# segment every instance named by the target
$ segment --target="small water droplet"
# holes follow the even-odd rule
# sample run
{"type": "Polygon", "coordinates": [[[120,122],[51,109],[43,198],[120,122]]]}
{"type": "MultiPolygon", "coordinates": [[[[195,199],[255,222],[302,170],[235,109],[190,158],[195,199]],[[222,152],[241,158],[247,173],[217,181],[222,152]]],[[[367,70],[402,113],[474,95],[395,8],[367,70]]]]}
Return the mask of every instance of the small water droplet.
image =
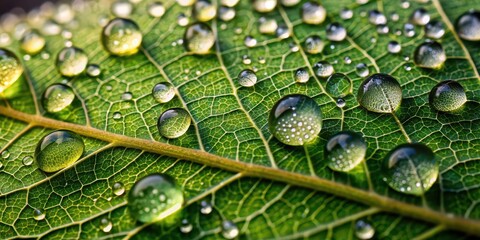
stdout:
{"type": "Polygon", "coordinates": [[[123,195],[125,191],[125,187],[124,187],[123,183],[119,182],[116,182],[112,187],[112,191],[114,195],[119,196],[123,195]]]}
{"type": "Polygon", "coordinates": [[[46,216],[44,211],[41,209],[34,209],[33,214],[33,218],[38,221],[45,219],[45,215],[46,216]]]}
{"type": "Polygon", "coordinates": [[[309,81],[310,76],[307,69],[304,68],[300,68],[295,71],[294,76],[295,81],[299,83],[305,83],[309,81]]]}
{"type": "Polygon", "coordinates": [[[328,165],[332,170],[336,171],[347,172],[351,170],[360,164],[364,160],[366,153],[367,146],[363,137],[359,134],[354,132],[348,131],[343,131],[332,136],[328,141],[325,147],[325,157],[328,161],[328,165]]]}
{"type": "Polygon", "coordinates": [[[65,47],[58,53],[56,61],[56,67],[59,72],[62,76],[69,77],[73,77],[81,74],[85,69],[88,63],[88,58],[86,53],[81,49],[74,47],[65,47]]]}
{"type": "Polygon", "coordinates": [[[302,21],[307,24],[320,24],[324,22],[326,18],[327,14],[326,9],[321,5],[318,2],[310,1],[309,2],[305,2],[302,6],[301,13],[302,21]]]}
{"type": "Polygon", "coordinates": [[[405,25],[404,23],[404,35],[407,37],[411,37],[415,36],[416,32],[415,34],[415,29],[414,25],[410,23],[406,23],[405,25]]]}
{"type": "Polygon", "coordinates": [[[177,17],[177,23],[178,25],[183,27],[188,25],[190,22],[190,20],[188,16],[183,13],[179,13],[177,17]]]}
{"type": "Polygon", "coordinates": [[[193,5],[195,2],[195,0],[176,0],[176,1],[180,6],[184,6],[184,7],[193,5]]]}
{"type": "Polygon", "coordinates": [[[143,36],[137,24],[131,20],[127,19],[120,18],[116,18],[112,20],[103,28],[101,36],[102,45],[110,54],[118,56],[129,56],[137,53],[141,45],[143,36]]]}
{"type": "Polygon", "coordinates": [[[380,113],[391,113],[396,111],[399,107],[401,103],[402,97],[402,90],[397,80],[391,76],[386,74],[373,74],[364,81],[361,84],[358,90],[357,100],[361,106],[370,111],[380,113]]]}
{"type": "Polygon", "coordinates": [[[349,56],[345,56],[347,57],[344,57],[344,63],[347,64],[351,64],[352,62],[351,58],[349,56]]]}
{"type": "Polygon", "coordinates": [[[335,98],[342,98],[351,93],[352,91],[352,83],[351,79],[347,76],[341,73],[334,73],[334,74],[330,76],[327,80],[325,89],[328,94],[335,98]]]}
{"type": "Polygon", "coordinates": [[[438,39],[442,38],[445,33],[445,30],[442,22],[435,20],[431,21],[429,23],[425,25],[425,35],[430,38],[434,39],[438,39]]]}
{"type": "Polygon", "coordinates": [[[70,166],[76,162],[83,154],[84,150],[84,143],[82,138],[75,133],[64,130],[57,130],[59,131],[54,131],[43,137],[39,142],[35,150],[35,158],[40,169],[45,172],[55,172],[70,166]]]}
{"type": "Polygon", "coordinates": [[[10,156],[10,152],[8,150],[4,150],[1,154],[1,157],[4,159],[8,159],[10,156]]]}
{"type": "Polygon", "coordinates": [[[299,0],[282,0],[280,1],[283,6],[288,7],[292,7],[296,5],[301,1],[299,0]]]}
{"type": "Polygon", "coordinates": [[[334,69],[333,65],[326,61],[319,61],[314,65],[315,73],[317,76],[325,78],[330,76],[334,73],[334,69]]]}
{"type": "Polygon", "coordinates": [[[175,90],[173,86],[169,83],[167,82],[163,82],[155,85],[152,90],[152,95],[157,102],[161,103],[165,103],[171,101],[175,96],[175,90]]]}
{"type": "Polygon", "coordinates": [[[111,6],[111,11],[114,16],[124,18],[128,18],[131,14],[133,11],[133,6],[130,2],[121,0],[114,2],[111,6]]]}
{"type": "Polygon", "coordinates": [[[228,220],[224,220],[222,223],[222,234],[224,238],[228,239],[232,239],[236,238],[239,234],[239,230],[235,223],[232,223],[234,222],[228,220]]]}
{"type": "Polygon", "coordinates": [[[165,6],[160,2],[154,2],[149,5],[148,4],[147,10],[150,16],[157,18],[162,17],[165,13],[165,6]]]}
{"type": "Polygon", "coordinates": [[[249,35],[247,35],[244,40],[244,42],[245,46],[250,47],[255,47],[257,44],[257,40],[253,37],[249,35]]]}
{"type": "Polygon", "coordinates": [[[89,77],[98,77],[101,73],[101,69],[99,65],[95,64],[89,64],[87,67],[87,68],[86,72],[89,77]]]}
{"type": "Polygon", "coordinates": [[[360,77],[367,77],[369,75],[369,71],[368,66],[364,63],[360,63],[356,65],[356,74],[360,77]]]}
{"type": "Polygon", "coordinates": [[[246,87],[251,87],[255,85],[257,81],[257,77],[255,73],[252,70],[246,69],[240,72],[238,76],[238,81],[241,86],[246,87]]]}
{"type": "Polygon", "coordinates": [[[372,24],[377,25],[381,24],[385,24],[387,23],[387,19],[384,14],[377,10],[372,10],[370,11],[369,12],[369,22],[372,24]]]}
{"type": "Polygon", "coordinates": [[[172,139],[177,138],[185,134],[189,128],[191,124],[191,118],[188,112],[181,108],[172,108],[162,113],[158,119],[157,125],[160,135],[166,138],[172,139]]]}
{"type": "Polygon", "coordinates": [[[390,18],[393,22],[397,22],[398,21],[400,17],[398,13],[394,12],[392,14],[391,12],[390,18]]]}
{"type": "MultiPolygon", "coordinates": [[[[228,22],[226,21],[230,21],[235,18],[236,14],[235,8],[232,7],[220,6],[219,11],[219,18],[223,21],[228,22]]],[[[221,27],[223,30],[227,28],[226,27],[226,25],[220,25],[225,27],[221,27]]]]}
{"type": "Polygon", "coordinates": [[[124,101],[129,101],[133,99],[133,94],[130,92],[125,92],[121,95],[121,99],[124,101]]]}
{"type": "Polygon", "coordinates": [[[195,54],[208,54],[215,43],[215,37],[211,29],[207,24],[203,23],[194,23],[187,28],[184,35],[184,45],[187,51],[189,51],[195,54]]]}
{"type": "Polygon", "coordinates": [[[45,90],[42,96],[42,103],[44,110],[50,113],[54,113],[59,112],[67,108],[75,100],[75,95],[71,87],[64,84],[52,84],[45,90]]]}
{"type": "Polygon", "coordinates": [[[221,0],[221,5],[229,7],[233,7],[237,5],[238,4],[240,0],[221,0]]]}
{"type": "Polygon", "coordinates": [[[181,232],[185,234],[189,233],[193,230],[193,226],[187,219],[183,219],[181,223],[180,230],[181,232]]]}
{"type": "Polygon", "coordinates": [[[116,120],[120,120],[122,118],[122,114],[119,112],[114,112],[113,115],[113,119],[116,120]]]}
{"type": "Polygon", "coordinates": [[[304,42],[304,48],[307,53],[313,54],[317,54],[322,52],[324,48],[325,44],[318,35],[313,35],[308,37],[307,37],[304,42]]]}
{"type": "Polygon", "coordinates": [[[407,0],[402,0],[400,6],[402,7],[400,8],[407,9],[410,7],[410,2],[407,0]]]}
{"type": "Polygon", "coordinates": [[[441,44],[437,42],[433,41],[421,43],[415,50],[414,55],[414,63],[418,66],[424,68],[437,69],[441,68],[446,60],[446,55],[444,50],[441,44]]]}
{"type": "Polygon", "coordinates": [[[472,10],[469,11],[464,13],[457,19],[456,24],[456,30],[458,34],[462,39],[470,41],[479,41],[480,39],[480,11],[472,10]]]}
{"type": "Polygon", "coordinates": [[[248,55],[244,55],[243,57],[242,55],[242,60],[243,64],[247,65],[251,64],[252,60],[251,59],[248,55]]]}
{"type": "Polygon", "coordinates": [[[2,93],[5,89],[9,87],[19,79],[23,72],[23,68],[20,61],[16,55],[12,52],[6,49],[0,48],[0,67],[1,71],[0,86],[0,93],[2,93]]]}
{"type": "Polygon", "coordinates": [[[353,17],[353,11],[350,9],[346,8],[342,8],[340,12],[340,17],[345,20],[350,19],[353,17]]]}
{"type": "Polygon", "coordinates": [[[210,2],[206,0],[197,0],[194,4],[193,8],[192,9],[192,14],[194,18],[201,22],[206,22],[211,20],[216,16],[217,10],[215,6],[210,2]]]}
{"type": "Polygon", "coordinates": [[[358,220],[355,225],[355,234],[359,239],[366,240],[370,239],[374,236],[375,232],[375,230],[370,223],[367,222],[363,220],[358,220]]]}
{"type": "Polygon", "coordinates": [[[259,32],[263,34],[274,35],[278,27],[277,21],[275,19],[271,18],[261,17],[259,20],[259,32]]]}
{"type": "Polygon", "coordinates": [[[264,13],[273,11],[277,4],[277,0],[253,0],[253,7],[257,12],[264,13]]]}
{"type": "Polygon", "coordinates": [[[376,28],[377,32],[377,33],[382,34],[388,34],[389,32],[389,27],[385,24],[379,24],[379,26],[378,24],[376,28]]]}
{"type": "Polygon", "coordinates": [[[275,33],[277,38],[281,39],[285,39],[290,37],[291,33],[289,28],[285,25],[279,25],[277,28],[275,33]]]}
{"type": "Polygon", "coordinates": [[[345,107],[346,103],[346,101],[342,98],[338,98],[336,102],[337,107],[341,108],[345,107]]]}
{"type": "Polygon", "coordinates": [[[34,55],[40,52],[44,47],[46,42],[44,38],[42,37],[38,31],[34,30],[30,30],[26,32],[25,33],[20,42],[21,49],[26,53],[29,54],[34,55]]]}
{"type": "Polygon", "coordinates": [[[410,17],[410,20],[413,24],[422,26],[427,24],[430,20],[430,15],[427,10],[423,8],[419,8],[414,11],[410,17]]]}
{"type": "Polygon", "coordinates": [[[22,163],[24,166],[28,166],[32,165],[32,164],[34,160],[32,156],[26,156],[22,159],[22,163]]]}
{"type": "Polygon", "coordinates": [[[339,23],[335,22],[334,23],[328,24],[326,29],[326,33],[327,39],[329,39],[331,41],[342,41],[346,38],[347,34],[347,33],[346,29],[339,23]]]}
{"type": "Polygon", "coordinates": [[[206,201],[203,201],[199,204],[201,205],[200,212],[205,215],[207,215],[211,213],[213,209],[211,205],[211,204],[206,201]]]}
{"type": "Polygon", "coordinates": [[[100,228],[103,232],[107,233],[111,231],[113,227],[112,221],[110,219],[106,218],[102,218],[100,221],[99,228],[100,226],[100,228]]]}
{"type": "Polygon", "coordinates": [[[465,103],[467,99],[464,88],[458,82],[451,80],[446,80],[448,81],[443,81],[434,86],[431,91],[429,95],[429,103],[435,110],[443,112],[450,112],[455,111],[461,108],[465,103]]]}
{"type": "Polygon", "coordinates": [[[387,46],[388,53],[389,52],[395,54],[400,52],[402,48],[401,44],[396,41],[390,41],[387,46]]]}

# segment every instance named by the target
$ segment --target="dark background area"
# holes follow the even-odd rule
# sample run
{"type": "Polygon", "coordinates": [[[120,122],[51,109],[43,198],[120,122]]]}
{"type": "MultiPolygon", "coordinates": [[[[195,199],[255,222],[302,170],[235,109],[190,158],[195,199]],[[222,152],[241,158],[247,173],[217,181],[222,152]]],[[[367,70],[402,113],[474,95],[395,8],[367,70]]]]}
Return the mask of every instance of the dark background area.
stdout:
{"type": "Polygon", "coordinates": [[[34,8],[39,6],[43,3],[48,1],[53,2],[57,2],[53,0],[0,0],[0,14],[2,14],[11,10],[18,7],[28,11],[34,8]]]}

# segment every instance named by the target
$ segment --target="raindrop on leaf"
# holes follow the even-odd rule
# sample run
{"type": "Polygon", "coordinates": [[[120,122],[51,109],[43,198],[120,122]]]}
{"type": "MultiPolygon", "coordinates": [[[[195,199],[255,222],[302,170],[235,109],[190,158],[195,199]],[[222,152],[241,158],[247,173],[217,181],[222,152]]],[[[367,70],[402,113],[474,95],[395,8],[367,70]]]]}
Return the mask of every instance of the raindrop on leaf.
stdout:
{"type": "Polygon", "coordinates": [[[63,130],[59,130],[50,133],[42,138],[37,145],[35,152],[35,158],[40,169],[45,172],[55,172],[70,166],[76,162],[82,155],[85,147],[82,138],[75,133],[63,130]]]}

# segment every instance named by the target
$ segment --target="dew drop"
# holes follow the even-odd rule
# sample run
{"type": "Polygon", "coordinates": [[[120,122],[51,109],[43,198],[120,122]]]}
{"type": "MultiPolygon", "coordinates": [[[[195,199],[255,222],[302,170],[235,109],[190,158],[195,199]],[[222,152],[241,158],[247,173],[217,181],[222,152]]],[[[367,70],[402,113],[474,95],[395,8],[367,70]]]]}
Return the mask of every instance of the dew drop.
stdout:
{"type": "Polygon", "coordinates": [[[59,131],[54,131],[43,137],[39,142],[35,150],[35,158],[40,169],[45,172],[55,172],[70,166],[78,160],[82,155],[84,151],[84,143],[81,137],[72,132],[64,130],[57,130],[59,131]]]}
{"type": "Polygon", "coordinates": [[[217,10],[215,6],[210,2],[207,0],[199,0],[194,3],[194,5],[192,9],[192,14],[194,18],[201,22],[206,22],[211,20],[216,16],[217,10]]]}
{"type": "Polygon", "coordinates": [[[394,12],[392,14],[391,12],[390,18],[392,21],[397,22],[398,21],[400,17],[398,13],[394,12]]]}
{"type": "Polygon", "coordinates": [[[322,125],[322,116],[320,108],[316,102],[311,98],[307,96],[299,94],[291,94],[283,97],[275,104],[270,112],[269,119],[269,129],[272,134],[279,141],[287,145],[296,146],[301,146],[314,140],[320,132],[322,125]]]}
{"type": "Polygon", "coordinates": [[[255,47],[257,44],[257,40],[253,37],[249,35],[247,35],[244,40],[244,42],[245,46],[250,47],[255,47]]]}
{"type": "Polygon", "coordinates": [[[402,49],[402,48],[401,44],[396,41],[390,41],[387,46],[388,53],[389,52],[395,54],[400,52],[402,49]]]}
{"type": "Polygon", "coordinates": [[[342,10],[341,8],[340,14],[340,18],[345,20],[350,19],[353,17],[353,12],[352,10],[347,8],[343,8],[342,10]]]}
{"type": "Polygon", "coordinates": [[[389,32],[389,27],[387,25],[383,24],[379,24],[379,26],[378,24],[376,28],[377,32],[377,33],[382,34],[388,34],[389,32]]]}
{"type": "Polygon", "coordinates": [[[186,133],[191,124],[191,118],[188,112],[181,108],[172,108],[162,113],[159,118],[157,123],[157,127],[161,136],[171,139],[178,138],[186,133]]]}
{"type": "Polygon", "coordinates": [[[236,238],[239,234],[239,230],[236,224],[231,221],[227,220],[224,220],[222,223],[222,234],[224,238],[228,239],[232,239],[236,238]]]}
{"type": "Polygon", "coordinates": [[[339,23],[335,22],[334,23],[328,24],[326,29],[326,33],[327,39],[329,39],[331,41],[342,41],[346,38],[347,34],[347,33],[346,29],[339,23]]]}
{"type": "Polygon", "coordinates": [[[415,36],[416,32],[415,34],[415,29],[414,25],[410,23],[406,23],[405,25],[404,23],[404,35],[407,37],[411,37],[415,36]]]}
{"type": "Polygon", "coordinates": [[[430,20],[430,15],[427,10],[423,8],[419,8],[414,11],[410,17],[410,22],[414,23],[412,24],[423,26],[427,24],[430,20]]]}
{"type": "Polygon", "coordinates": [[[20,61],[16,55],[12,52],[6,49],[0,48],[0,70],[1,68],[0,75],[0,94],[6,89],[16,82],[23,72],[23,68],[20,61]]]}
{"type": "Polygon", "coordinates": [[[246,87],[251,87],[255,85],[257,81],[257,77],[255,73],[252,70],[246,69],[240,72],[238,76],[238,81],[241,86],[246,87]]]}
{"type": "Polygon", "coordinates": [[[235,18],[236,14],[236,12],[234,8],[232,7],[221,6],[219,9],[219,18],[223,21],[228,22],[226,21],[230,21],[235,18]]]}
{"type": "Polygon", "coordinates": [[[42,98],[42,103],[44,110],[50,113],[54,113],[59,112],[67,108],[75,100],[75,95],[71,87],[64,84],[51,84],[44,92],[42,98]]]}
{"type": "Polygon", "coordinates": [[[299,0],[282,0],[280,1],[283,6],[288,7],[292,7],[296,5],[301,1],[299,0]]]}
{"type": "Polygon", "coordinates": [[[30,30],[25,33],[22,38],[20,42],[21,49],[26,53],[29,54],[33,55],[39,53],[44,47],[46,42],[44,38],[42,37],[38,31],[34,30],[30,30]]]}
{"type": "Polygon", "coordinates": [[[44,220],[46,215],[45,216],[45,212],[41,209],[34,209],[33,214],[33,218],[38,221],[44,220]]]}
{"type": "Polygon", "coordinates": [[[334,73],[334,74],[330,76],[327,80],[325,89],[328,94],[335,98],[342,98],[351,93],[352,91],[352,82],[350,78],[344,74],[340,73],[334,73]]]}
{"type": "Polygon", "coordinates": [[[480,39],[480,11],[471,10],[465,13],[464,13],[457,19],[456,24],[456,30],[458,34],[462,39],[470,41],[479,41],[480,39]]]}
{"type": "Polygon", "coordinates": [[[407,9],[410,7],[410,2],[407,0],[402,0],[400,6],[402,7],[400,8],[407,9]]]}
{"type": "Polygon", "coordinates": [[[211,213],[213,209],[211,205],[211,204],[206,201],[203,201],[199,204],[201,205],[200,212],[205,215],[207,215],[211,213]]]}
{"type": "Polygon", "coordinates": [[[121,95],[121,99],[124,101],[129,101],[133,99],[133,94],[130,92],[125,92],[121,95]]]}
{"type": "Polygon", "coordinates": [[[313,54],[317,54],[322,52],[324,48],[325,44],[318,35],[313,35],[308,37],[307,37],[304,42],[304,48],[307,53],[313,54]]]}
{"type": "Polygon", "coordinates": [[[381,24],[385,24],[387,23],[387,19],[385,15],[379,11],[377,10],[373,10],[369,11],[369,22],[372,24],[377,25],[381,24]]]}
{"type": "Polygon", "coordinates": [[[194,4],[195,2],[195,0],[176,0],[177,3],[181,6],[190,6],[194,4]]]}
{"type": "Polygon", "coordinates": [[[99,65],[95,64],[89,64],[87,67],[87,68],[86,72],[89,77],[98,77],[101,73],[101,69],[99,65]]]}
{"type": "Polygon", "coordinates": [[[448,80],[439,83],[434,86],[429,95],[429,103],[435,110],[443,112],[450,112],[455,111],[461,108],[465,103],[467,99],[464,88],[457,82],[452,80],[448,80]]]}
{"type": "Polygon", "coordinates": [[[113,15],[117,17],[126,18],[130,16],[133,11],[133,5],[129,2],[120,0],[113,3],[112,2],[111,9],[110,9],[113,15]]]}
{"type": "Polygon", "coordinates": [[[22,159],[22,163],[24,166],[28,166],[32,165],[32,164],[34,160],[32,156],[26,156],[22,159]]]}
{"type": "Polygon", "coordinates": [[[301,13],[302,21],[307,24],[320,24],[324,22],[326,18],[327,14],[326,9],[321,5],[318,2],[310,1],[309,2],[305,2],[302,6],[301,13]]]}
{"type": "Polygon", "coordinates": [[[194,23],[187,28],[184,35],[184,45],[187,51],[191,52],[195,54],[208,54],[215,43],[215,37],[211,29],[207,24],[203,23],[194,23]]]}
{"type": "Polygon", "coordinates": [[[263,34],[274,35],[278,27],[277,21],[275,19],[271,18],[269,18],[261,17],[259,20],[259,32],[263,34]]]}
{"type": "Polygon", "coordinates": [[[66,47],[61,50],[58,54],[56,60],[56,67],[58,71],[62,76],[69,77],[73,77],[81,74],[85,69],[88,63],[88,58],[86,53],[81,49],[74,47],[66,47]]]}
{"type": "Polygon", "coordinates": [[[44,35],[51,36],[57,35],[61,33],[61,27],[58,23],[53,20],[47,20],[43,25],[41,30],[44,35]]]}
{"type": "Polygon", "coordinates": [[[341,108],[345,107],[346,103],[346,101],[342,98],[338,98],[336,102],[337,107],[341,108]]]}
{"type": "Polygon", "coordinates": [[[112,191],[114,195],[119,196],[123,195],[125,191],[125,187],[124,187],[123,183],[119,182],[116,182],[112,187],[112,191]]]}
{"type": "Polygon", "coordinates": [[[253,7],[257,12],[264,13],[273,11],[277,4],[277,0],[253,0],[253,7]]]}
{"type": "Polygon", "coordinates": [[[328,162],[328,166],[334,171],[347,172],[353,169],[363,161],[365,157],[367,146],[363,138],[360,134],[353,132],[349,131],[345,131],[336,134],[329,139],[325,147],[325,157],[328,162]]]}
{"type": "Polygon", "coordinates": [[[411,71],[412,67],[411,64],[408,63],[404,65],[404,69],[407,71],[411,71]]]}
{"type": "Polygon", "coordinates": [[[185,234],[189,233],[193,230],[193,226],[187,219],[183,219],[181,223],[180,230],[181,232],[185,234]]]}
{"type": "Polygon", "coordinates": [[[248,55],[244,55],[243,57],[242,55],[242,60],[243,64],[247,65],[251,64],[252,60],[251,59],[248,55]]]}
{"type": "Polygon", "coordinates": [[[305,83],[309,81],[310,76],[307,69],[304,68],[300,68],[295,71],[294,76],[295,81],[299,83],[305,83]]]}
{"type": "Polygon", "coordinates": [[[430,21],[429,23],[425,25],[425,35],[430,38],[434,39],[438,39],[442,38],[445,33],[445,31],[443,23],[439,21],[433,20],[434,21],[430,21]]]}
{"type": "Polygon", "coordinates": [[[176,184],[174,179],[167,175],[163,174],[152,174],[141,179],[134,184],[128,195],[128,207],[133,217],[142,222],[149,223],[161,220],[175,213],[181,209],[184,202],[183,190],[180,186],[176,184]]]}
{"type": "Polygon", "coordinates": [[[318,77],[322,77],[325,78],[330,76],[334,73],[334,69],[333,65],[326,61],[318,61],[314,66],[315,73],[318,77]]]}
{"type": "Polygon", "coordinates": [[[356,70],[355,68],[356,74],[360,77],[367,77],[369,74],[369,70],[368,66],[364,63],[360,63],[356,65],[356,70]]]}
{"type": "Polygon", "coordinates": [[[236,6],[239,2],[241,0],[221,0],[221,5],[228,7],[232,7],[236,6]]]}
{"type": "Polygon", "coordinates": [[[160,2],[154,2],[149,5],[148,4],[147,10],[150,16],[153,17],[157,18],[162,17],[165,13],[165,6],[160,2]]]}
{"type": "Polygon", "coordinates": [[[113,115],[113,119],[116,120],[120,120],[122,118],[122,114],[119,112],[114,112],[113,115]]]}
{"type": "Polygon", "coordinates": [[[190,22],[189,17],[183,13],[180,13],[177,17],[177,23],[178,25],[184,27],[182,26],[187,26],[190,22]]]}
{"type": "Polygon", "coordinates": [[[113,19],[103,28],[101,36],[102,44],[103,46],[110,54],[118,56],[128,56],[137,53],[141,45],[142,41],[142,34],[137,24],[131,20],[128,19],[118,18],[113,19]]]}
{"type": "Polygon", "coordinates": [[[430,148],[423,144],[417,143],[401,144],[389,152],[385,158],[382,165],[384,176],[388,185],[394,190],[408,194],[417,195],[422,195],[429,190],[436,180],[439,172],[439,168],[434,154],[430,148]],[[417,186],[419,182],[421,187],[417,186]]]}
{"type": "Polygon", "coordinates": [[[352,62],[351,58],[349,56],[345,56],[347,57],[344,57],[344,63],[347,64],[351,64],[352,62]]]}
{"type": "Polygon", "coordinates": [[[428,41],[421,44],[415,49],[414,56],[414,63],[418,66],[424,68],[437,69],[441,68],[446,60],[446,55],[444,50],[441,44],[437,42],[433,41],[428,41]]]}
{"type": "Polygon", "coordinates": [[[396,111],[399,107],[401,103],[402,97],[402,90],[400,85],[396,79],[389,75],[385,74],[378,73],[372,75],[362,82],[358,90],[357,100],[361,106],[370,111],[380,113],[391,113],[396,111]]]}
{"type": "Polygon", "coordinates": [[[363,220],[358,220],[355,225],[355,234],[359,239],[366,240],[370,239],[374,236],[375,232],[375,230],[370,223],[367,222],[363,220]]]}
{"type": "Polygon", "coordinates": [[[291,33],[288,27],[284,25],[279,25],[276,30],[275,34],[277,38],[281,39],[285,39],[290,37],[291,33]]]}
{"type": "Polygon", "coordinates": [[[175,94],[175,90],[173,86],[169,83],[167,82],[163,82],[155,85],[152,90],[152,95],[155,100],[160,103],[165,103],[170,101],[174,98],[175,94]]]}
{"type": "Polygon", "coordinates": [[[106,218],[102,218],[100,221],[99,228],[100,226],[100,228],[103,232],[107,233],[111,231],[113,227],[112,221],[110,219],[106,218]]]}
{"type": "Polygon", "coordinates": [[[6,150],[1,153],[1,157],[4,159],[8,159],[10,156],[10,152],[7,150],[6,150]]]}

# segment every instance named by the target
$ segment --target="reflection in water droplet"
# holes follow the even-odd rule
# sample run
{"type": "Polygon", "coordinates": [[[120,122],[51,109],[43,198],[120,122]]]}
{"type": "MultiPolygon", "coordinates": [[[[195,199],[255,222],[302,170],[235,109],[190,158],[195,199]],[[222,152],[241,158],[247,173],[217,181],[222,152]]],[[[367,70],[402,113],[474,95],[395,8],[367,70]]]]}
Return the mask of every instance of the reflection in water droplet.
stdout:
{"type": "Polygon", "coordinates": [[[442,22],[434,20],[425,25],[425,35],[430,38],[437,39],[438,39],[442,38],[445,33],[445,30],[442,22]]]}
{"type": "Polygon", "coordinates": [[[161,17],[165,14],[165,8],[163,4],[164,3],[158,2],[154,2],[149,5],[148,4],[147,10],[150,16],[151,16],[156,18],[161,17]]]}
{"type": "Polygon", "coordinates": [[[422,195],[431,188],[438,176],[439,168],[432,150],[425,145],[418,143],[401,144],[389,152],[383,161],[382,170],[384,178],[389,186],[394,190],[408,194],[417,195],[422,195]]]}
{"type": "Polygon", "coordinates": [[[335,171],[347,172],[353,169],[363,161],[365,157],[367,146],[363,138],[360,134],[353,132],[349,131],[345,131],[336,134],[329,139],[325,147],[325,157],[328,162],[328,166],[335,171]]]}
{"type": "Polygon", "coordinates": [[[387,23],[387,19],[384,14],[377,10],[372,10],[370,11],[369,12],[369,19],[370,23],[375,24],[373,25],[385,24],[387,23]]]}
{"type": "Polygon", "coordinates": [[[102,231],[106,233],[110,232],[112,230],[113,226],[112,222],[107,218],[102,218],[100,221],[100,222],[99,226],[102,231]]]}
{"type": "Polygon", "coordinates": [[[0,70],[1,68],[0,77],[0,93],[2,93],[5,89],[9,87],[16,82],[23,72],[23,68],[20,61],[16,55],[8,50],[0,48],[0,70]]]}
{"type": "Polygon", "coordinates": [[[305,2],[302,7],[301,12],[302,21],[307,24],[320,24],[324,22],[326,18],[327,14],[326,9],[321,5],[318,2],[310,1],[309,2],[305,2]]]}
{"type": "Polygon", "coordinates": [[[162,113],[159,118],[157,123],[157,127],[160,133],[163,137],[171,139],[180,137],[186,133],[191,124],[191,118],[188,112],[181,108],[172,108],[162,113]]]}
{"type": "Polygon", "coordinates": [[[193,226],[187,219],[183,219],[180,227],[180,231],[185,234],[189,233],[193,230],[193,226]]]}
{"type": "Polygon", "coordinates": [[[366,240],[370,239],[374,236],[375,232],[375,230],[370,223],[367,222],[363,220],[358,220],[355,225],[355,234],[359,239],[366,240]]]}
{"type": "Polygon", "coordinates": [[[333,65],[326,61],[319,61],[314,65],[315,73],[317,76],[325,78],[331,76],[334,72],[334,70],[333,65]]]}
{"type": "Polygon", "coordinates": [[[426,9],[422,8],[419,8],[414,11],[410,17],[410,20],[413,24],[422,26],[427,24],[430,20],[430,16],[426,9]]]}
{"type": "Polygon", "coordinates": [[[347,33],[346,29],[339,23],[335,22],[334,23],[328,24],[326,29],[326,33],[327,39],[329,39],[331,41],[342,41],[346,38],[347,34],[347,33]]]}
{"type": "Polygon", "coordinates": [[[239,230],[235,223],[232,223],[234,222],[228,220],[224,220],[222,223],[222,234],[224,238],[228,239],[232,239],[236,238],[239,234],[239,230]]]}
{"type": "Polygon", "coordinates": [[[112,191],[114,195],[119,196],[123,195],[125,191],[125,187],[124,187],[123,183],[119,182],[116,182],[112,187],[112,191]]]}
{"type": "Polygon", "coordinates": [[[38,31],[34,30],[30,30],[25,33],[22,38],[20,42],[21,49],[25,52],[25,53],[33,55],[39,53],[44,47],[46,42],[44,38],[42,37],[38,31]]]}
{"type": "Polygon", "coordinates": [[[276,31],[278,27],[277,21],[275,19],[271,18],[269,18],[261,17],[259,20],[259,32],[263,34],[267,34],[271,35],[275,34],[276,31]]]}
{"type": "Polygon", "coordinates": [[[67,108],[75,100],[75,95],[71,87],[64,84],[53,84],[48,87],[44,92],[42,98],[42,103],[44,110],[50,113],[54,113],[59,112],[67,108]]]}
{"type": "Polygon", "coordinates": [[[246,69],[240,72],[238,76],[238,81],[241,86],[246,87],[251,87],[255,85],[257,81],[257,77],[255,73],[252,70],[246,69]]]}
{"type": "Polygon", "coordinates": [[[397,80],[391,76],[386,74],[373,74],[364,81],[361,84],[358,90],[357,100],[361,106],[370,111],[380,113],[391,113],[396,111],[399,107],[401,103],[402,97],[402,90],[397,80]]]}
{"type": "Polygon", "coordinates": [[[368,66],[364,63],[360,63],[356,65],[356,74],[360,77],[367,77],[369,75],[369,71],[368,66]]]}
{"type": "Polygon", "coordinates": [[[467,99],[464,88],[457,82],[452,80],[448,80],[439,83],[433,87],[429,95],[429,103],[435,110],[445,112],[450,112],[455,111],[459,109],[466,103],[467,99]]]}
{"type": "Polygon", "coordinates": [[[273,11],[277,4],[277,0],[253,0],[253,7],[257,12],[264,13],[273,11]]]}
{"type": "Polygon", "coordinates": [[[33,218],[38,221],[45,219],[45,215],[46,216],[44,211],[41,209],[34,209],[33,214],[33,218]]]}
{"type": "Polygon", "coordinates": [[[307,96],[299,94],[291,94],[283,97],[275,104],[270,112],[269,119],[269,130],[275,137],[279,141],[285,144],[293,146],[300,146],[312,141],[316,138],[320,131],[322,126],[322,116],[320,108],[316,102],[311,98],[307,96]]]}
{"type": "Polygon", "coordinates": [[[352,83],[351,79],[347,76],[341,73],[334,73],[334,74],[330,76],[327,80],[325,89],[328,94],[335,98],[342,98],[351,93],[352,91],[352,83]]]}
{"type": "Polygon", "coordinates": [[[425,42],[421,44],[415,49],[414,56],[414,63],[418,66],[424,68],[437,69],[441,68],[446,60],[446,55],[444,50],[441,44],[437,42],[431,41],[433,42],[425,42]]]}
{"type": "Polygon", "coordinates": [[[387,48],[388,52],[392,53],[396,54],[394,53],[398,53],[400,52],[402,48],[401,44],[396,41],[390,41],[387,46],[387,48]]]}
{"type": "Polygon", "coordinates": [[[39,141],[35,150],[35,158],[40,169],[45,172],[55,172],[70,166],[78,160],[82,155],[84,151],[84,143],[82,138],[75,133],[63,130],[57,130],[59,131],[54,131],[44,137],[39,141]]]}
{"type": "Polygon", "coordinates": [[[313,35],[308,37],[307,37],[304,42],[304,48],[307,53],[313,54],[317,54],[322,52],[324,48],[325,44],[318,35],[313,35]]]}
{"type": "Polygon", "coordinates": [[[129,56],[137,53],[141,45],[143,36],[137,24],[131,20],[128,19],[118,18],[113,19],[103,28],[101,36],[102,45],[110,54],[118,56],[129,56]]]}
{"type": "Polygon", "coordinates": [[[308,82],[310,76],[307,69],[303,68],[300,68],[295,71],[294,76],[295,81],[299,83],[304,83],[308,82]]]}
{"type": "Polygon", "coordinates": [[[469,11],[464,13],[457,19],[456,26],[456,30],[458,34],[462,39],[470,41],[479,41],[480,39],[480,11],[472,10],[469,11]]]}
{"type": "Polygon", "coordinates": [[[211,29],[207,24],[203,23],[194,23],[187,28],[184,35],[184,45],[187,51],[189,51],[195,54],[208,54],[215,43],[215,37],[211,29]]]}
{"type": "Polygon", "coordinates": [[[211,20],[216,16],[217,10],[215,6],[210,2],[206,0],[197,0],[194,4],[193,8],[192,9],[192,14],[194,18],[201,22],[206,22],[211,20]]]}

